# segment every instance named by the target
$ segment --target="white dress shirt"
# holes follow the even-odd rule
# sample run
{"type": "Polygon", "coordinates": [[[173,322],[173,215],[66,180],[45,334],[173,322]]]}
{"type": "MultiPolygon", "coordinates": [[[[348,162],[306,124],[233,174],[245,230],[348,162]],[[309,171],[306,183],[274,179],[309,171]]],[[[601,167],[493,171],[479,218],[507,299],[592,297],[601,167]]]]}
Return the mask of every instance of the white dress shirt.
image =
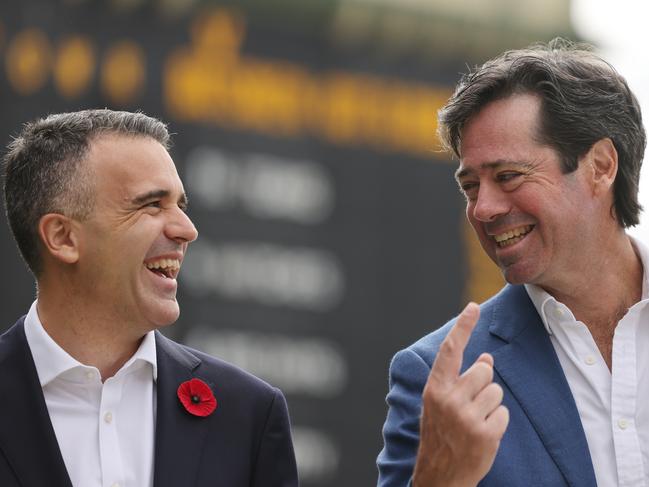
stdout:
{"type": "Polygon", "coordinates": [[[532,285],[525,286],[547,330],[574,397],[585,433],[598,485],[602,487],[649,487],[649,306],[648,286],[649,252],[639,241],[632,241],[644,267],[642,299],[630,308],[624,317],[619,321],[614,333],[612,355],[612,370],[609,370],[593,338],[585,324],[576,320],[572,312],[565,306],[539,287],[532,285]]]}
{"type": "Polygon", "coordinates": [[[49,414],[70,479],[74,487],[152,487],[155,425],[155,384],[157,369],[155,339],[153,331],[146,335],[137,351],[114,376],[102,383],[98,368],[81,364],[58,345],[42,327],[34,301],[25,320],[25,333],[35,364],[49,414]]]}

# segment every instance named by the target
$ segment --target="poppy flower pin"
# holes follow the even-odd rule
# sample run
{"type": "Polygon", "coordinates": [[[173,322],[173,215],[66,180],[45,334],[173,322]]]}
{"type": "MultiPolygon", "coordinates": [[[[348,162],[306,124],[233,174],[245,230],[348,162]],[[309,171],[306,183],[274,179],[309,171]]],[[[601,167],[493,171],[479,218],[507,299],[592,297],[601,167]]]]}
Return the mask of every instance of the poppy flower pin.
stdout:
{"type": "Polygon", "coordinates": [[[200,417],[206,417],[213,413],[217,405],[217,402],[210,388],[206,383],[199,379],[194,378],[180,384],[177,390],[177,394],[180,401],[186,410],[192,415],[200,417]]]}

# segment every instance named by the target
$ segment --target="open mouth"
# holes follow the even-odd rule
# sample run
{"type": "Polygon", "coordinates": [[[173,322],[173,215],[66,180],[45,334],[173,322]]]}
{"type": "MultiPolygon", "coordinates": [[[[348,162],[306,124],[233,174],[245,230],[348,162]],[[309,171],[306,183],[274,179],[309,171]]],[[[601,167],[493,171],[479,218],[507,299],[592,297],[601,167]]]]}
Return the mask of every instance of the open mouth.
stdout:
{"type": "Polygon", "coordinates": [[[170,279],[175,279],[178,275],[180,268],[180,261],[177,259],[160,259],[146,263],[145,264],[148,270],[162,277],[170,279]]]}
{"type": "Polygon", "coordinates": [[[531,232],[535,225],[526,225],[511,230],[501,234],[494,235],[493,237],[497,244],[499,248],[502,248],[510,246],[522,240],[527,234],[531,232]]]}

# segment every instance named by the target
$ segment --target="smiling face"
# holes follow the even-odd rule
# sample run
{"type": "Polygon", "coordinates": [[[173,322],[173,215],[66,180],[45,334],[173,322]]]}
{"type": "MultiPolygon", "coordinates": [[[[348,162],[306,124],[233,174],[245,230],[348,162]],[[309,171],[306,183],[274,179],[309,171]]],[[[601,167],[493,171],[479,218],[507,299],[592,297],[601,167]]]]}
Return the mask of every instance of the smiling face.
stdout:
{"type": "Polygon", "coordinates": [[[601,215],[593,200],[584,163],[577,170],[568,174],[562,174],[559,156],[553,148],[536,141],[540,102],[539,98],[530,94],[516,94],[507,98],[491,102],[468,122],[462,133],[461,156],[460,166],[456,174],[459,185],[467,200],[467,217],[487,254],[501,269],[507,281],[514,284],[533,283],[548,289],[571,285],[575,272],[588,258],[588,243],[596,239],[597,219],[601,215]]]}
{"type": "Polygon", "coordinates": [[[177,283],[176,278],[189,243],[197,238],[197,231],[185,212],[186,196],[175,166],[166,149],[151,137],[106,134],[93,140],[86,158],[95,179],[95,207],[89,218],[79,224],[79,260],[77,264],[77,279],[86,301],[94,303],[95,312],[120,320],[142,334],[151,329],[173,323],[179,317],[179,308],[176,299],[177,283]]]}

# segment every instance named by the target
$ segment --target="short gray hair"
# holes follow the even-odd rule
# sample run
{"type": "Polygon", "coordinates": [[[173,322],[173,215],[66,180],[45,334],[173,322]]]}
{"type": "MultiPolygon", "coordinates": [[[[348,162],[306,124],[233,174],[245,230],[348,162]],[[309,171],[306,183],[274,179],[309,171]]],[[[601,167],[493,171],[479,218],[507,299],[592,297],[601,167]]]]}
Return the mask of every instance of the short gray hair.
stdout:
{"type": "Polygon", "coordinates": [[[6,214],[14,237],[27,266],[37,278],[42,272],[42,260],[39,248],[38,225],[41,217],[49,213],[59,213],[80,220],[85,220],[94,208],[94,181],[92,173],[83,162],[92,140],[100,135],[111,133],[128,136],[153,138],[168,149],[170,138],[166,125],[162,122],[145,114],[105,109],[95,109],[68,113],[54,114],[25,124],[21,133],[8,145],[8,151],[4,157],[4,190],[6,214]]]}

